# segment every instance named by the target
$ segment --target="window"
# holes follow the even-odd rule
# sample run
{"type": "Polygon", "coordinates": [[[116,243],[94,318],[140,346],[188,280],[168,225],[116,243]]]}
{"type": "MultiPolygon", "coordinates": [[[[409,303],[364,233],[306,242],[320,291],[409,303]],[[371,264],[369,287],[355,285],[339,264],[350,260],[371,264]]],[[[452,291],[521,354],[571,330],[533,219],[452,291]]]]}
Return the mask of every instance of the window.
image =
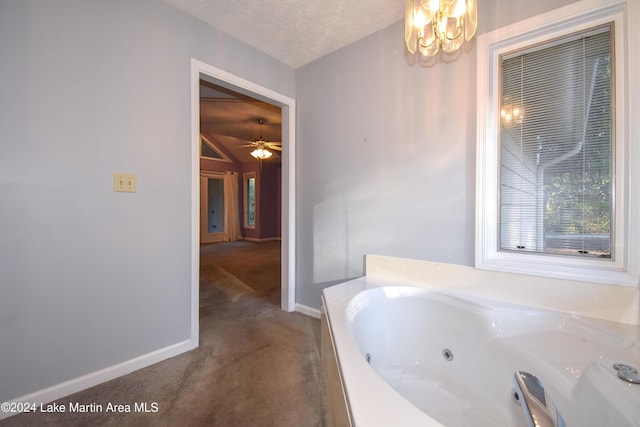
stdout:
{"type": "Polygon", "coordinates": [[[593,28],[533,47],[499,55],[500,73],[500,126],[499,131],[500,153],[499,251],[521,251],[569,256],[610,258],[613,239],[611,228],[613,184],[611,180],[613,140],[612,91],[613,79],[611,58],[613,37],[612,22],[602,27],[593,28]]]}
{"type": "Polygon", "coordinates": [[[638,280],[628,274],[627,224],[626,139],[623,15],[625,3],[603,0],[597,10],[592,9],[594,2],[580,2],[481,36],[478,40],[478,121],[476,250],[476,266],[480,268],[581,280],[632,285],[638,280]]]}
{"type": "Polygon", "coordinates": [[[215,144],[210,141],[202,135],[200,137],[200,157],[208,159],[216,160],[221,161],[225,161],[229,162],[231,160],[223,154],[215,144]]]}
{"type": "Polygon", "coordinates": [[[256,182],[255,173],[248,173],[244,175],[244,224],[245,228],[255,228],[256,224],[256,210],[255,206],[256,194],[256,182]]]}
{"type": "Polygon", "coordinates": [[[201,157],[205,157],[214,159],[218,159],[220,160],[224,158],[219,154],[219,153],[203,140],[201,144],[201,157]]]}

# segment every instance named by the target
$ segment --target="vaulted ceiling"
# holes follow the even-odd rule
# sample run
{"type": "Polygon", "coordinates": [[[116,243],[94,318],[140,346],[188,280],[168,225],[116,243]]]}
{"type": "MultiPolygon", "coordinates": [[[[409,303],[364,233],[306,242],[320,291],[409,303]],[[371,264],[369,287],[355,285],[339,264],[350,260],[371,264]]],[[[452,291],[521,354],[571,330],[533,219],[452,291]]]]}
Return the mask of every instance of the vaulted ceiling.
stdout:
{"type": "MultiPolygon", "coordinates": [[[[282,138],[281,129],[282,121],[280,108],[276,106],[254,99],[201,80],[200,87],[200,124],[201,132],[214,142],[222,145],[242,163],[257,161],[249,153],[255,148],[249,145],[260,136],[268,142],[281,142],[282,138]],[[264,122],[261,126],[259,120],[264,122]]],[[[274,155],[268,161],[279,161],[280,153],[272,150],[274,155]]]]}

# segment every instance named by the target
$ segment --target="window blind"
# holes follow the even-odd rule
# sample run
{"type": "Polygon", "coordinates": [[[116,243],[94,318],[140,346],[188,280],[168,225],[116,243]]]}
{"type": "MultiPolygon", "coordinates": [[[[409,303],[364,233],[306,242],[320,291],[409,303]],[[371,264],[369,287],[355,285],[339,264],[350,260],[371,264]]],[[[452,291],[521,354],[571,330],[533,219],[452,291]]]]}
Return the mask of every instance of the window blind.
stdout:
{"type": "Polygon", "coordinates": [[[522,251],[565,256],[612,257],[612,197],[613,121],[612,23],[519,51],[500,56],[500,180],[498,244],[501,251],[522,251]]]}

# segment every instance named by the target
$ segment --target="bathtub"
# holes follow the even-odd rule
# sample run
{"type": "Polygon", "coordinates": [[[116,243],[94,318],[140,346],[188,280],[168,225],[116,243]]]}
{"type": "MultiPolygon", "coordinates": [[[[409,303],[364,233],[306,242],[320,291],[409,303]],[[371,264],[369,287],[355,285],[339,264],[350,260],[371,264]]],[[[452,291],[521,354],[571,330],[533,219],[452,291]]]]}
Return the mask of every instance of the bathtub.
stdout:
{"type": "Polygon", "coordinates": [[[514,371],[532,372],[542,383],[548,399],[553,402],[567,426],[640,426],[640,384],[632,384],[618,378],[613,363],[622,363],[640,368],[640,351],[637,326],[485,299],[458,292],[401,286],[389,286],[363,277],[323,290],[322,354],[329,396],[330,417],[335,425],[383,426],[526,426],[524,411],[514,398],[514,371]]]}

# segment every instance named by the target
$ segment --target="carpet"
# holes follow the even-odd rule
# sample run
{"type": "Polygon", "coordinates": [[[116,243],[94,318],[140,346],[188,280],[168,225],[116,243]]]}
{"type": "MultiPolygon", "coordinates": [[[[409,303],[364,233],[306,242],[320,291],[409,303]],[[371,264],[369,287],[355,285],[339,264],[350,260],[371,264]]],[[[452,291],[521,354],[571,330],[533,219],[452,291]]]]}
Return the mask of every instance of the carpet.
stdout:
{"type": "Polygon", "coordinates": [[[37,413],[23,414],[0,421],[0,426],[149,426],[247,426],[310,427],[326,425],[325,408],[325,393],[320,364],[320,321],[298,313],[288,313],[279,309],[279,242],[257,243],[247,241],[201,246],[200,308],[200,346],[194,350],[64,398],[55,402],[68,408],[72,405],[102,405],[102,411],[82,413],[37,413]],[[110,404],[132,405],[146,402],[150,413],[109,413],[104,410],[110,404]]]}

